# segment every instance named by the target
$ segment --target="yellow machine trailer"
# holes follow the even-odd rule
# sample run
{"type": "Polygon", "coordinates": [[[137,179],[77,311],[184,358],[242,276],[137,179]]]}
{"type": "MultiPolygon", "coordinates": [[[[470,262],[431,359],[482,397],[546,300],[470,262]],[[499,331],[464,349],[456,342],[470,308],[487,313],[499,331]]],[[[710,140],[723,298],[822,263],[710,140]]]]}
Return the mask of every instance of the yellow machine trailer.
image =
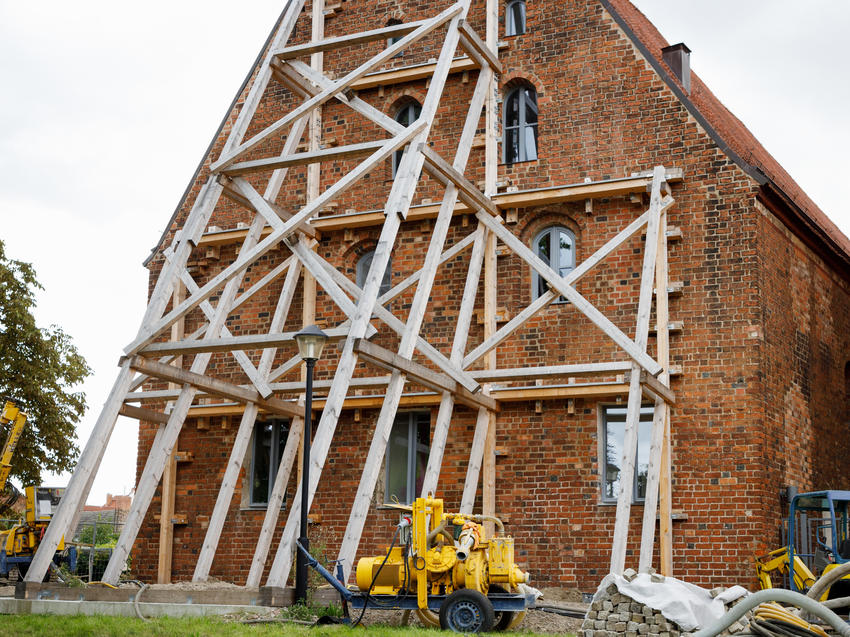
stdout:
{"type": "Polygon", "coordinates": [[[464,633],[470,633],[509,629],[521,621],[526,609],[534,605],[536,591],[526,586],[530,576],[515,564],[513,538],[505,535],[502,522],[494,517],[444,512],[442,499],[417,498],[412,506],[398,506],[404,512],[390,548],[385,555],[360,559],[356,568],[357,589],[351,590],[345,586],[341,574],[335,578],[299,545],[309,564],[339,591],[345,604],[357,610],[369,608],[415,610],[424,624],[464,633]],[[491,538],[486,535],[485,522],[492,522],[497,530],[491,538]]]}

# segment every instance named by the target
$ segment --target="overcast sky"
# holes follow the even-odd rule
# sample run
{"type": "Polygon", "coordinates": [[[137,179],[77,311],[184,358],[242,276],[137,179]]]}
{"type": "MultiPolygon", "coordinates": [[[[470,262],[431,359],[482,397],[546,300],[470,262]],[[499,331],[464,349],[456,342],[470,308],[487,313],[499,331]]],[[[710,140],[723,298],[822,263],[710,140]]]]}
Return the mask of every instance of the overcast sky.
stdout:
{"type": "MultiPolygon", "coordinates": [[[[141,265],[168,221],[194,169],[284,4],[281,0],[253,0],[236,4],[217,0],[148,1],[134,4],[103,0],[23,2],[0,0],[0,235],[10,257],[32,262],[45,289],[38,297],[37,319],[41,325],[60,324],[71,336],[95,372],[84,385],[90,407],[79,432],[82,447],[115,378],[120,350],[135,336],[144,308],[148,273],[141,265]]],[[[725,1],[638,0],[637,4],[671,43],[683,41],[692,49],[692,68],[749,128],[845,233],[850,233],[850,206],[841,185],[849,172],[850,127],[846,115],[850,97],[844,40],[850,30],[850,2],[770,0],[725,1]]],[[[107,493],[129,493],[135,481],[136,424],[122,417],[88,501],[102,505],[107,493]]],[[[65,485],[68,476],[44,476],[44,484],[65,485]]]]}

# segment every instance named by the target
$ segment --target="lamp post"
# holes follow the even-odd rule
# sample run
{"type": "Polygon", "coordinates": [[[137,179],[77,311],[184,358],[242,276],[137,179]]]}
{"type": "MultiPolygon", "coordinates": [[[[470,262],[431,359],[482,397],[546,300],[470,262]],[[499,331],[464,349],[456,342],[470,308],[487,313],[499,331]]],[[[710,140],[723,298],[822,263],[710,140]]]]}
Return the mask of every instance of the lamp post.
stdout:
{"type": "MultiPolygon", "coordinates": [[[[315,363],[320,357],[328,336],[314,324],[302,330],[294,336],[299,350],[299,354],[306,364],[307,373],[306,378],[305,409],[303,443],[303,460],[301,494],[300,529],[300,536],[298,542],[309,552],[308,526],[310,445],[311,441],[313,372],[315,363]]],[[[300,550],[296,550],[296,568],[295,601],[303,603],[307,602],[307,560],[300,550]]]]}

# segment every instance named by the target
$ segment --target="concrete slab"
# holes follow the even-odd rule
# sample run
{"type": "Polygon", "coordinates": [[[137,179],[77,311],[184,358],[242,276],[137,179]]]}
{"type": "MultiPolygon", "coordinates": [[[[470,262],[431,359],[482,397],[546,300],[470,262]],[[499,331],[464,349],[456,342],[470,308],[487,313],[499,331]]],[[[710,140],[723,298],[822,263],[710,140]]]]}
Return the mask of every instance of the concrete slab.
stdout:
{"type": "MultiPolygon", "coordinates": [[[[133,602],[34,600],[0,598],[0,614],[41,614],[64,615],[99,615],[137,617],[133,602]]],[[[208,616],[243,613],[254,615],[270,615],[275,609],[260,606],[163,603],[139,602],[139,609],[144,617],[155,617],[166,616],[171,617],[208,616]]]]}

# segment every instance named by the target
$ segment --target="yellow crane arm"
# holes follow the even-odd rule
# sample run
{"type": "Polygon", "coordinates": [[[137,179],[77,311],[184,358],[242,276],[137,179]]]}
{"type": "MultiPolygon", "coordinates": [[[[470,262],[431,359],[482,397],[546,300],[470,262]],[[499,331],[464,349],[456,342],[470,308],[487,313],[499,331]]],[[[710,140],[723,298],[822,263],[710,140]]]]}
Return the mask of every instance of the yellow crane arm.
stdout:
{"type": "Polygon", "coordinates": [[[26,414],[20,411],[13,402],[7,401],[0,416],[0,424],[10,424],[10,430],[0,458],[0,493],[5,488],[11,469],[11,462],[15,449],[23,431],[27,418],[26,414]]]}

